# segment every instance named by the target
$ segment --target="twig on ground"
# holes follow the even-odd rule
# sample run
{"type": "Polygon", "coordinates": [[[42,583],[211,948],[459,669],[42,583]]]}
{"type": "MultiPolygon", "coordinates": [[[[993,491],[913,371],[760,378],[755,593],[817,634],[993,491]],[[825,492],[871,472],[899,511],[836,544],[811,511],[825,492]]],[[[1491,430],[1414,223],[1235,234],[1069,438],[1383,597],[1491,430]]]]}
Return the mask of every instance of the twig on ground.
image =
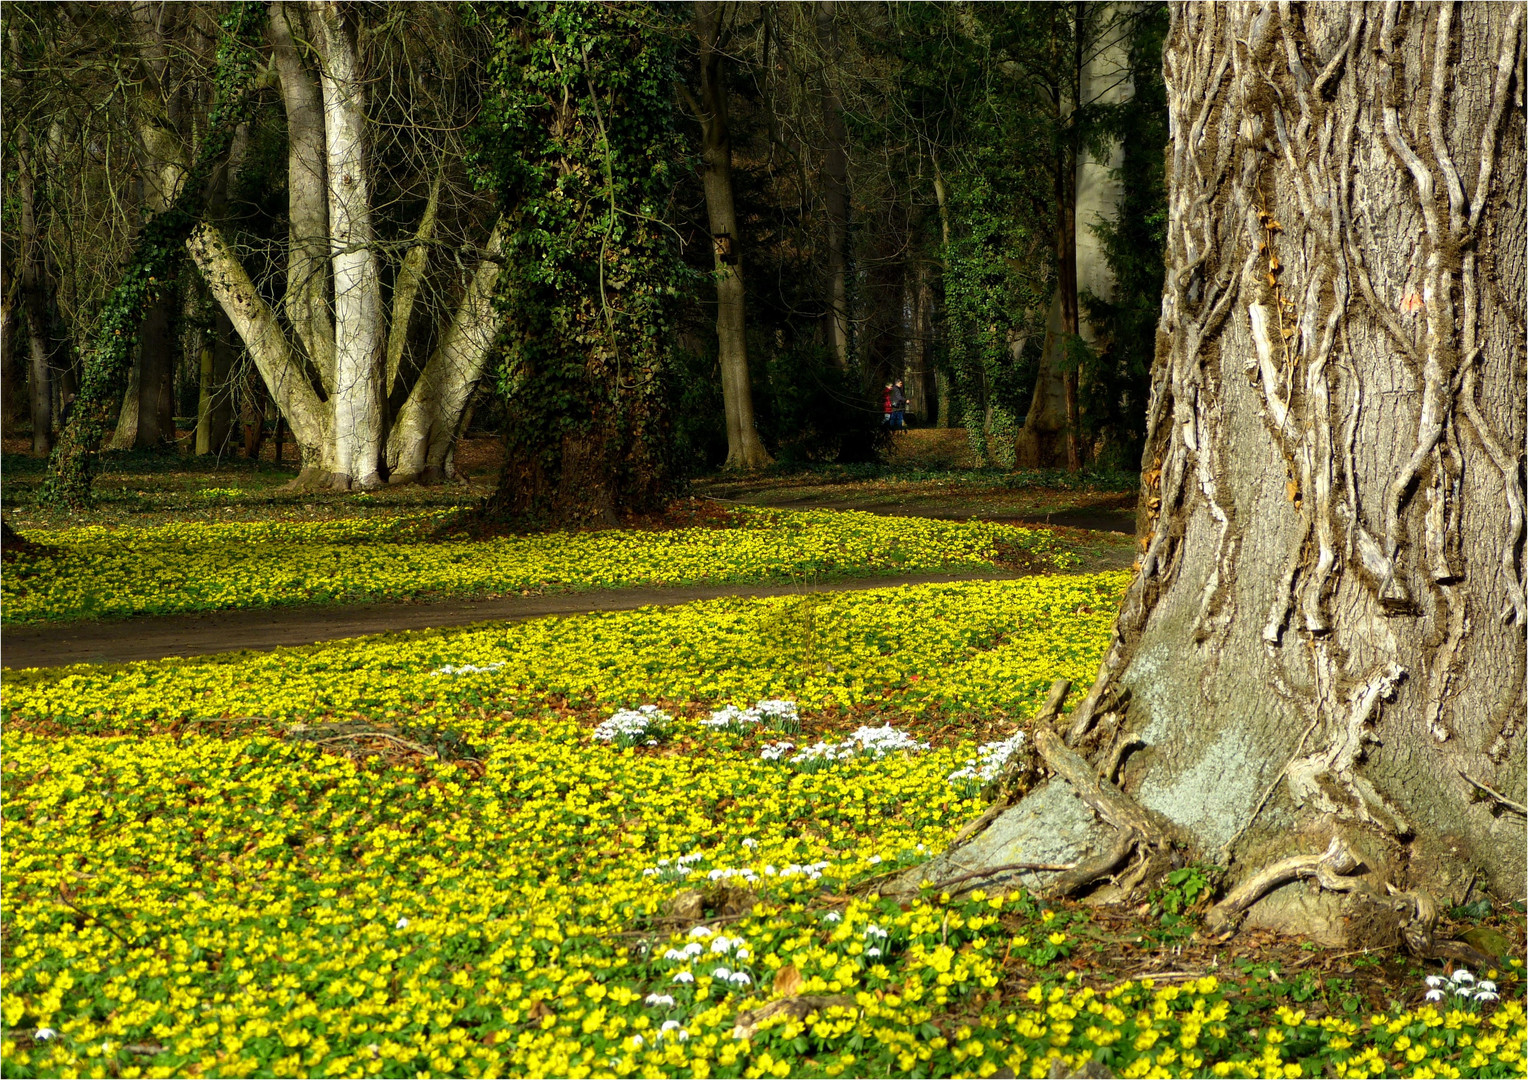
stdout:
{"type": "Polygon", "coordinates": [[[1528,806],[1509,799],[1483,783],[1475,779],[1467,773],[1461,771],[1460,775],[1475,788],[1488,795],[1503,806],[1521,815],[1528,817],[1528,806]]]}

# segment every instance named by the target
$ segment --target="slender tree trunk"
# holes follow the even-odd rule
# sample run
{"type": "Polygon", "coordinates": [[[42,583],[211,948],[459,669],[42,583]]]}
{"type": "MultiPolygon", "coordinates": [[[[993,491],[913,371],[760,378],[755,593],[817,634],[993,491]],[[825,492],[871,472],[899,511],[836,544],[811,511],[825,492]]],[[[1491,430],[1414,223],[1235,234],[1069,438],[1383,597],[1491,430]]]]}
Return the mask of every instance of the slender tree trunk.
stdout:
{"type": "MultiPolygon", "coordinates": [[[[947,275],[951,228],[947,189],[937,162],[933,161],[934,187],[941,231],[941,243],[939,261],[941,280],[947,275]]],[[[945,430],[951,426],[951,410],[952,388],[947,364],[940,363],[935,366],[934,376],[936,393],[937,426],[945,430]]],[[[947,326],[947,320],[941,319],[941,326],[947,326]]],[[[932,322],[934,310],[930,307],[930,318],[932,322]]],[[[948,356],[947,349],[941,355],[948,356]]]]}
{"type": "Polygon", "coordinates": [[[773,463],[756,430],[746,340],[745,291],[741,259],[741,238],[734,205],[729,124],[721,3],[703,1],[695,6],[695,24],[700,52],[700,98],[696,111],[702,132],[703,184],[713,242],[717,300],[717,336],[728,440],[727,469],[758,469],[773,463]]]}
{"type": "Polygon", "coordinates": [[[21,282],[22,306],[27,337],[29,370],[28,386],[32,432],[32,453],[39,455],[47,455],[53,447],[53,392],[50,363],[51,345],[51,330],[40,233],[37,217],[37,199],[35,181],[30,164],[23,155],[18,180],[23,252],[21,282]]]}
{"type": "MultiPolygon", "coordinates": [[[[136,0],[130,6],[130,21],[137,41],[143,73],[144,119],[139,126],[139,171],[142,207],[151,215],[161,214],[174,203],[187,172],[186,143],[180,128],[184,112],[184,91],[170,84],[170,47],[176,33],[176,9],[144,0],[136,0]]],[[[175,313],[179,306],[179,291],[173,278],[155,281],[138,332],[138,346],[135,362],[137,395],[136,408],[125,400],[114,441],[119,448],[160,449],[174,445],[174,386],[177,345],[175,313]]]]}
{"type": "MultiPolygon", "coordinates": [[[[1061,316],[1060,336],[1064,350],[1079,336],[1079,305],[1076,248],[1075,159],[1063,162],[1058,201],[1060,216],[1058,261],[1059,275],[1058,288],[1061,316]]],[[[1075,471],[1081,467],[1077,387],[1079,371],[1068,356],[1062,372],[1064,403],[1064,436],[1067,469],[1075,471]]]]}
{"type": "Polygon", "coordinates": [[[927,329],[929,314],[928,306],[931,293],[928,281],[928,265],[923,259],[917,259],[914,266],[904,269],[904,317],[908,320],[904,354],[904,372],[908,413],[922,424],[929,423],[928,403],[929,397],[927,385],[929,350],[927,329]]]}
{"type": "Polygon", "coordinates": [[[826,325],[829,343],[840,370],[849,370],[851,351],[851,315],[848,302],[847,277],[849,257],[849,199],[847,147],[848,139],[840,94],[829,73],[839,52],[835,22],[836,0],[818,0],[816,8],[817,35],[825,60],[822,78],[822,109],[826,141],[822,170],[822,182],[827,224],[828,286],[826,325]]]}
{"type": "MultiPolygon", "coordinates": [[[[216,227],[204,223],[193,232],[186,247],[207,285],[251,355],[258,378],[269,391],[281,413],[286,416],[301,453],[303,467],[311,480],[324,479],[335,472],[334,443],[331,433],[332,411],[315,393],[274,312],[260,294],[216,227]]],[[[244,412],[247,450],[253,416],[247,407],[244,412]]],[[[246,387],[244,399],[253,401],[254,393],[246,387]]]]}
{"type": "Polygon", "coordinates": [[[371,213],[364,92],[353,35],[336,0],[322,0],[313,8],[321,25],[325,56],[322,79],[328,176],[330,237],[335,319],[335,375],[333,401],[334,469],[332,484],[342,490],[379,487],[382,416],[381,374],[386,339],[371,213]]]}
{"type": "Polygon", "coordinates": [[[138,381],[137,423],[132,446],[141,449],[161,449],[174,443],[173,399],[175,346],[176,338],[172,316],[173,290],[167,285],[164,292],[149,306],[140,325],[137,369],[138,381]]]}
{"type": "Polygon", "coordinates": [[[487,244],[488,257],[479,265],[453,318],[398,413],[389,432],[387,451],[390,484],[410,480],[426,483],[450,478],[451,449],[462,426],[463,414],[485,372],[492,347],[502,324],[494,303],[503,246],[503,222],[497,224],[487,244]]]}
{"type": "Polygon", "coordinates": [[[1247,908],[1249,923],[1365,945],[1400,940],[1419,955],[1437,955],[1431,925],[1439,907],[1475,886],[1508,898],[1524,893],[1525,716],[1524,438],[1528,430],[1528,360],[1522,304],[1528,236],[1522,5],[1397,5],[1332,3],[1306,6],[1175,4],[1164,63],[1171,120],[1167,273],[1142,475],[1143,555],[1096,683],[1072,716],[1066,740],[1108,772],[1128,740],[1145,744],[1126,759],[1119,783],[1134,815],[1089,787],[1055,734],[1036,729],[1036,748],[1071,774],[1043,786],[960,853],[963,864],[982,866],[1049,806],[1048,855],[1070,862],[1089,839],[1126,857],[1142,836],[1174,836],[1192,858],[1226,862],[1235,890],[1209,913],[1211,928],[1229,928],[1247,908]],[[1096,825],[1086,807],[1056,829],[1072,792],[1112,807],[1109,828],[1096,825]],[[1323,881],[1319,892],[1289,881],[1292,856],[1323,881]]]}
{"type": "Polygon", "coordinates": [[[288,139],[287,195],[288,203],[288,248],[284,311],[304,352],[313,365],[327,394],[334,393],[335,363],[334,329],[328,307],[330,273],[328,164],[325,137],[325,112],[318,85],[303,55],[304,45],[311,52],[316,33],[302,5],[285,0],[276,0],[271,9],[270,32],[286,120],[288,139]]]}
{"type": "Polygon", "coordinates": [[[221,454],[226,446],[231,428],[234,391],[230,379],[235,355],[231,342],[232,328],[225,314],[219,309],[214,312],[210,326],[201,333],[198,359],[200,383],[195,447],[198,455],[221,454]]]}

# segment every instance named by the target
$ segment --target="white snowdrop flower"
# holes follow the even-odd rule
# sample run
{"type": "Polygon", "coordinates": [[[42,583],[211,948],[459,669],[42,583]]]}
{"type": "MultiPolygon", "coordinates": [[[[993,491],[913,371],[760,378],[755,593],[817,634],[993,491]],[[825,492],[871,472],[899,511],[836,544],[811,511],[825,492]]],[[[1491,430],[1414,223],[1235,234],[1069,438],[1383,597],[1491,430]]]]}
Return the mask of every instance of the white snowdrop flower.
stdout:
{"type": "Polygon", "coordinates": [[[1431,989],[1426,992],[1425,997],[1426,1001],[1440,1001],[1444,999],[1445,995],[1441,989],[1431,989]]]}
{"type": "Polygon", "coordinates": [[[736,958],[745,960],[751,958],[751,952],[745,947],[738,947],[734,954],[736,958]]]}
{"type": "Polygon", "coordinates": [[[692,973],[688,971],[680,971],[673,976],[671,981],[678,983],[684,983],[686,984],[694,982],[694,977],[692,973]]]}
{"type": "Polygon", "coordinates": [[[842,920],[842,913],[835,911],[829,911],[823,918],[824,922],[836,923],[842,920]]]}
{"type": "Polygon", "coordinates": [[[686,957],[686,953],[674,948],[669,948],[664,954],[663,959],[670,961],[683,961],[686,957]]]}
{"type": "Polygon", "coordinates": [[[670,995],[654,993],[650,993],[645,999],[645,1003],[649,1006],[672,1006],[674,1003],[674,998],[670,995]]]}
{"type": "Polygon", "coordinates": [[[736,971],[730,976],[728,981],[735,985],[742,986],[748,986],[752,981],[750,977],[747,973],[740,971],[736,971]]]}
{"type": "Polygon", "coordinates": [[[733,974],[729,968],[722,966],[718,966],[712,970],[711,974],[713,979],[722,980],[727,980],[733,974]]]}
{"type": "Polygon", "coordinates": [[[874,923],[867,924],[864,930],[864,936],[867,938],[874,937],[883,939],[888,936],[888,932],[874,923]]]}
{"type": "Polygon", "coordinates": [[[777,875],[777,868],[772,864],[766,864],[764,871],[765,875],[772,877],[777,875]]]}
{"type": "Polygon", "coordinates": [[[495,671],[505,666],[504,661],[481,666],[470,664],[458,665],[446,664],[430,673],[435,676],[480,673],[495,671]]]}
{"type": "Polygon", "coordinates": [[[400,917],[395,924],[396,929],[405,929],[409,924],[409,920],[405,917],[400,917]]]}
{"type": "Polygon", "coordinates": [[[33,1038],[37,1041],[47,1041],[56,1038],[57,1034],[56,1030],[49,1027],[41,1027],[36,1030],[33,1038]]]}
{"type": "Polygon", "coordinates": [[[712,930],[708,927],[701,924],[691,928],[688,933],[690,937],[698,938],[711,936],[712,930]]]}
{"type": "Polygon", "coordinates": [[[795,744],[789,741],[782,740],[768,743],[761,750],[760,756],[761,760],[772,761],[779,760],[786,754],[794,748],[795,744]]]}
{"type": "Polygon", "coordinates": [[[710,948],[712,953],[726,953],[731,949],[734,943],[733,940],[724,935],[721,935],[712,940],[710,948]]]}
{"type": "Polygon", "coordinates": [[[878,958],[882,955],[882,951],[880,948],[872,946],[867,948],[865,951],[865,955],[870,958],[878,958]]]}
{"type": "Polygon", "coordinates": [[[1485,1002],[1498,1000],[1499,995],[1493,992],[1487,991],[1477,991],[1474,996],[1476,1001],[1485,1002]]]}
{"type": "Polygon", "coordinates": [[[677,1020],[670,1020],[664,1022],[656,1036],[660,1039],[670,1035],[678,1041],[686,1041],[689,1037],[689,1033],[677,1020]]]}
{"type": "Polygon", "coordinates": [[[1457,984],[1466,985],[1475,983],[1475,979],[1471,972],[1466,969],[1461,968],[1454,972],[1452,976],[1453,981],[1457,984]]]}
{"type": "Polygon", "coordinates": [[[687,944],[682,952],[683,957],[686,958],[700,955],[705,951],[704,946],[697,942],[692,942],[687,944]]]}
{"type": "Polygon", "coordinates": [[[641,1047],[645,1044],[645,1040],[640,1034],[631,1036],[631,1042],[633,1050],[641,1047]]]}
{"type": "Polygon", "coordinates": [[[1494,992],[1498,989],[1494,980],[1487,979],[1481,979],[1477,984],[1477,991],[1494,992]]]}
{"type": "Polygon", "coordinates": [[[878,855],[874,855],[867,860],[868,865],[879,865],[883,860],[882,856],[878,855]]]}
{"type": "Polygon", "coordinates": [[[1444,980],[1441,976],[1433,975],[1426,977],[1425,982],[1427,986],[1434,988],[1440,987],[1443,984],[1444,980]]]}
{"type": "Polygon", "coordinates": [[[759,846],[759,842],[756,838],[748,837],[742,840],[742,845],[746,848],[755,848],[759,846]]]}

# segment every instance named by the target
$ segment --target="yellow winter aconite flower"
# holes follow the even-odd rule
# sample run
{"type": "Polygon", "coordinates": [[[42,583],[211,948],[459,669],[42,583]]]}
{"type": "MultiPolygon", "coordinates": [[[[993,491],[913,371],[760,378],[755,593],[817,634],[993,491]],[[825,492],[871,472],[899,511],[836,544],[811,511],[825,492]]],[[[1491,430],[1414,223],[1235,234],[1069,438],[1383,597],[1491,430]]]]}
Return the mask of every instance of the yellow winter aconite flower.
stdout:
{"type": "Polygon", "coordinates": [[[992,569],[1001,548],[1018,552],[1040,563],[1063,567],[1077,561],[1047,531],[987,522],[892,518],[854,511],[793,512],[743,508],[733,512],[741,527],[553,533],[479,540],[450,538],[450,509],[395,517],[293,522],[220,523],[188,522],[146,527],[100,526],[31,531],[28,538],[62,551],[42,557],[23,553],[7,566],[0,587],[3,622],[256,607],[319,601],[502,594],[527,590],[568,590],[624,586],[803,580],[866,574],[992,569]]]}
{"type": "Polygon", "coordinates": [[[1093,678],[1127,576],[1113,573],[935,585],[763,599],[728,598],[673,607],[374,637],[260,654],[6,672],[3,705],[14,720],[44,720],[102,730],[116,724],[249,715],[286,719],[362,714],[387,720],[400,711],[459,723],[475,735],[494,733],[476,717],[460,718],[465,702],[480,707],[510,700],[563,700],[615,707],[662,700],[710,708],[768,698],[792,698],[804,708],[868,705],[915,713],[931,708],[1033,712],[1056,676],[1084,684],[1093,678]]]}
{"type": "Polygon", "coordinates": [[[983,808],[947,779],[976,749],[970,741],[847,757],[810,772],[761,756],[757,740],[695,723],[708,709],[778,696],[811,710],[854,705],[915,734],[926,712],[1030,712],[1056,674],[1085,682],[1096,669],[1125,576],[1112,574],[749,600],[385,637],[256,655],[3,674],[1,908],[6,954],[0,973],[0,1064],[8,1076],[685,1076],[1042,1075],[1104,1055],[1117,1076],[1254,1076],[1339,1075],[1521,1075],[1526,1030],[1518,967],[1501,977],[1496,1010],[1423,1008],[1343,1019],[1292,1006],[1260,1021],[1233,1013],[1221,980],[1093,986],[1053,965],[1074,946],[1077,912],[1041,908],[1026,896],[930,891],[904,904],[865,891],[870,879],[919,865],[983,808]],[[186,720],[239,716],[434,721],[466,733],[479,761],[426,760],[409,767],[359,764],[281,734],[186,720]],[[684,750],[606,745],[561,707],[569,701],[609,708],[661,701],[674,713],[684,750]],[[749,1022],[790,966],[797,994],[831,996],[817,1011],[749,1022]],[[699,892],[701,912],[678,921],[680,892],[699,892]]]}

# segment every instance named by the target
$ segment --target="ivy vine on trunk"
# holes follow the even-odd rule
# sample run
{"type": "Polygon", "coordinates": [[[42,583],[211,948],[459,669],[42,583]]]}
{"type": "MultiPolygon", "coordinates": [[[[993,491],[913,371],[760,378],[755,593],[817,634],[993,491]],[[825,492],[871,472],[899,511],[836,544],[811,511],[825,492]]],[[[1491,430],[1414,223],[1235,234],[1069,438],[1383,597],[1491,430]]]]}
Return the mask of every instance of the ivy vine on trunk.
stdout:
{"type": "Polygon", "coordinates": [[[260,59],[257,51],[265,20],[265,5],[241,2],[232,5],[220,23],[221,38],[217,55],[215,102],[196,158],[167,207],[147,221],[138,235],[122,278],[106,301],[95,337],[84,354],[84,370],[71,417],[52,453],[40,501],[47,505],[79,507],[88,503],[99,450],[130,374],[137,333],[146,310],[157,302],[178,271],[186,240],[201,219],[214,173],[229,151],[237,126],[250,116],[260,59]]]}
{"type": "Polygon", "coordinates": [[[507,404],[505,461],[489,513],[541,520],[614,523],[617,511],[650,509],[662,503],[671,486],[665,361],[675,335],[676,304],[682,288],[700,284],[680,260],[678,236],[665,219],[671,196],[688,167],[674,107],[677,27],[668,9],[628,5],[557,4],[496,7],[490,16],[494,36],[490,91],[474,159],[483,182],[495,188],[508,225],[497,302],[515,317],[506,331],[498,382],[507,404]]]}

